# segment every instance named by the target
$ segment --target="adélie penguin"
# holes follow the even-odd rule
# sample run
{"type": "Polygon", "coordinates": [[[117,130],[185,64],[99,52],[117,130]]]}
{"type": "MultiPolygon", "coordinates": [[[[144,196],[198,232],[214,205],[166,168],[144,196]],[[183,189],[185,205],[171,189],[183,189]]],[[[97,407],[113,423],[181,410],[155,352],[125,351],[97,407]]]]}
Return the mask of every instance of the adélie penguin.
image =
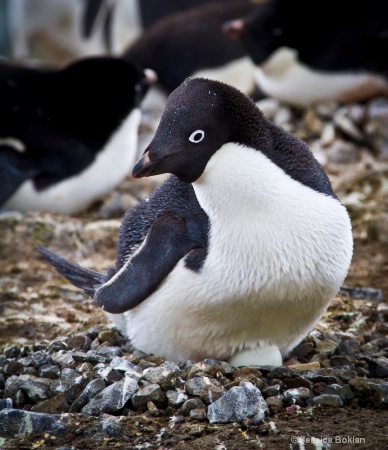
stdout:
{"type": "Polygon", "coordinates": [[[138,157],[137,149],[139,128],[141,117],[141,102],[150,85],[156,81],[156,73],[117,57],[89,57],[79,59],[63,67],[58,68],[38,66],[27,66],[0,60],[0,177],[1,181],[0,208],[24,211],[31,210],[45,210],[68,214],[77,213],[118,185],[130,172],[138,157]]]}
{"type": "Polygon", "coordinates": [[[152,195],[127,212],[120,228],[116,266],[104,274],[82,268],[39,245],[38,250],[60,273],[94,299],[112,318],[137,348],[148,353],[155,353],[176,361],[189,359],[197,362],[208,357],[228,361],[234,365],[281,365],[282,361],[316,324],[345,279],[351,262],[353,244],[350,218],[345,208],[334,194],[329,179],[305,143],[290,133],[266,119],[256,105],[237,89],[221,82],[200,78],[187,80],[170,94],[156,134],[133,170],[134,178],[166,173],[172,174],[152,195]]]}

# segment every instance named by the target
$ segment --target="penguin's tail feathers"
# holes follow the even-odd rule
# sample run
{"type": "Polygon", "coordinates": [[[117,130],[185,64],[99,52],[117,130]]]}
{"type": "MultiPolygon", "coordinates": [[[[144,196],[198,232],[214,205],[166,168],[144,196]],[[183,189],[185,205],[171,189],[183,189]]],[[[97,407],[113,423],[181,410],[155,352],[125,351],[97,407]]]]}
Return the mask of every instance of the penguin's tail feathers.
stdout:
{"type": "Polygon", "coordinates": [[[77,264],[72,262],[57,254],[40,244],[38,244],[35,248],[47,262],[51,264],[59,274],[63,276],[75,286],[79,288],[90,297],[94,298],[95,291],[105,282],[105,275],[97,271],[84,268],[77,264]]]}

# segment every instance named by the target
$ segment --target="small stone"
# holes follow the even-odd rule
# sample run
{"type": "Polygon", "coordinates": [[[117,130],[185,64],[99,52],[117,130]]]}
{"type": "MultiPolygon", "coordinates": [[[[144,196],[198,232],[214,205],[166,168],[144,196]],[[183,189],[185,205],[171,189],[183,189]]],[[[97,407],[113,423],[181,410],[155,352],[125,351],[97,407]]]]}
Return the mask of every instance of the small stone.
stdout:
{"type": "Polygon", "coordinates": [[[183,404],[188,398],[188,396],[183,392],[182,391],[168,390],[166,393],[166,398],[167,396],[169,406],[176,408],[183,404]]]}
{"type": "Polygon", "coordinates": [[[93,365],[89,363],[82,363],[76,368],[82,373],[89,373],[93,372],[93,365]]]}
{"type": "Polygon", "coordinates": [[[89,401],[95,397],[101,391],[106,388],[106,384],[103,379],[99,378],[89,382],[81,394],[81,397],[86,398],[87,401],[89,401]]]}
{"type": "Polygon", "coordinates": [[[125,376],[120,372],[115,370],[108,366],[97,370],[97,374],[102,378],[108,382],[108,384],[119,381],[125,376]]]}
{"type": "Polygon", "coordinates": [[[322,341],[317,339],[316,342],[315,347],[315,351],[318,353],[323,354],[327,356],[332,356],[335,352],[338,346],[338,343],[328,339],[326,339],[322,341]]]}
{"type": "Polygon", "coordinates": [[[127,373],[131,373],[136,372],[139,376],[143,373],[140,367],[127,360],[126,357],[123,357],[115,356],[110,363],[110,366],[115,370],[117,370],[122,371],[127,373]]]}
{"type": "Polygon", "coordinates": [[[152,401],[148,401],[146,405],[147,406],[147,410],[149,415],[154,417],[159,416],[160,413],[158,407],[152,401]]]}
{"type": "Polygon", "coordinates": [[[143,374],[143,378],[147,381],[153,384],[158,384],[165,390],[171,389],[172,385],[172,381],[180,372],[179,366],[172,362],[167,361],[158,367],[152,367],[144,370],[143,374]]]}
{"type": "Polygon", "coordinates": [[[388,407],[388,382],[383,382],[375,392],[372,399],[376,407],[387,409],[388,407]]]}
{"type": "Polygon", "coordinates": [[[275,385],[267,387],[261,391],[262,394],[265,399],[269,397],[276,396],[280,394],[280,388],[281,388],[279,384],[275,384],[275,385]]]}
{"type": "Polygon", "coordinates": [[[34,344],[33,347],[34,352],[43,351],[41,350],[46,350],[50,344],[48,340],[43,340],[38,343],[39,344],[34,344]]]}
{"type": "Polygon", "coordinates": [[[112,416],[108,414],[102,414],[100,418],[99,418],[102,429],[103,432],[109,436],[120,438],[122,435],[123,429],[122,431],[122,426],[120,423],[120,418],[112,416]]]}
{"type": "Polygon", "coordinates": [[[224,390],[220,383],[216,380],[212,378],[206,377],[194,377],[187,381],[185,385],[186,394],[198,396],[207,403],[211,403],[220,398],[224,394],[224,390]]]}
{"type": "Polygon", "coordinates": [[[358,141],[362,140],[363,137],[361,132],[348,115],[345,108],[341,108],[334,114],[333,121],[338,128],[345,134],[350,137],[354,140],[358,141]]]}
{"type": "Polygon", "coordinates": [[[130,377],[125,377],[124,379],[107,387],[101,391],[86,405],[81,410],[80,412],[91,415],[97,415],[103,412],[107,413],[116,411],[122,408],[126,403],[135,393],[138,389],[138,383],[130,377]]]}
{"type": "Polygon", "coordinates": [[[357,377],[357,372],[353,370],[346,370],[340,369],[337,374],[339,379],[345,382],[350,382],[348,381],[357,377]]]}
{"type": "Polygon", "coordinates": [[[300,372],[305,371],[316,370],[321,368],[321,366],[319,362],[308,362],[310,363],[300,364],[296,364],[289,366],[292,369],[300,372]]]}
{"type": "Polygon", "coordinates": [[[26,375],[39,376],[39,374],[38,370],[34,367],[25,367],[21,373],[21,374],[26,375]]]}
{"type": "Polygon", "coordinates": [[[69,368],[64,368],[61,373],[61,374],[60,378],[62,382],[72,384],[81,383],[82,381],[82,375],[77,371],[73,369],[69,368]]]}
{"type": "Polygon", "coordinates": [[[11,398],[8,398],[0,400],[0,410],[7,409],[12,409],[13,407],[13,402],[11,398]]]}
{"type": "Polygon", "coordinates": [[[8,379],[5,386],[5,397],[13,397],[12,393],[16,393],[16,391],[21,390],[27,394],[32,401],[37,402],[47,399],[49,395],[51,383],[51,380],[50,380],[29,375],[20,375],[19,377],[13,376],[8,379]]]}
{"type": "Polygon", "coordinates": [[[269,397],[265,400],[268,407],[271,415],[278,413],[282,408],[283,406],[283,396],[281,395],[277,395],[275,396],[269,397]]]}
{"type": "Polygon", "coordinates": [[[321,369],[317,370],[309,370],[305,372],[301,372],[303,373],[303,377],[315,383],[319,382],[323,382],[327,384],[338,383],[338,379],[334,375],[333,369],[321,369]]]}
{"type": "Polygon", "coordinates": [[[21,355],[22,351],[20,348],[14,345],[5,348],[4,353],[5,358],[14,359],[18,358],[21,355]]]}
{"type": "Polygon", "coordinates": [[[47,350],[48,353],[51,354],[55,352],[57,352],[61,350],[68,350],[69,347],[68,346],[64,341],[60,340],[56,340],[52,342],[51,342],[47,350]]]}
{"type": "Polygon", "coordinates": [[[53,414],[59,414],[63,413],[68,412],[70,408],[67,402],[66,397],[62,392],[54,397],[46,400],[35,405],[31,409],[31,411],[35,412],[53,414]]]}
{"type": "Polygon", "coordinates": [[[136,349],[134,349],[133,354],[134,357],[138,359],[141,359],[147,356],[147,353],[144,352],[140,350],[136,349]]]}
{"type": "Polygon", "coordinates": [[[71,404],[77,399],[82,392],[83,386],[79,383],[75,383],[71,381],[63,381],[60,379],[58,380],[52,380],[50,392],[50,396],[54,396],[60,393],[66,394],[65,395],[68,403],[71,404]]]}
{"type": "Polygon", "coordinates": [[[217,423],[240,422],[247,419],[257,422],[263,421],[266,415],[269,411],[266,403],[259,389],[249,382],[243,382],[241,386],[233,387],[215,402],[209,405],[207,415],[210,423],[217,423]]]}
{"type": "Polygon", "coordinates": [[[292,356],[299,358],[303,358],[307,356],[312,352],[314,348],[314,344],[311,342],[306,342],[299,344],[292,352],[292,356]]]}
{"type": "Polygon", "coordinates": [[[132,397],[132,403],[135,409],[138,409],[145,405],[149,402],[152,402],[161,405],[165,404],[165,397],[159,385],[155,384],[151,384],[145,387],[138,390],[132,397]]]}
{"type": "Polygon", "coordinates": [[[300,377],[292,378],[293,379],[285,378],[283,381],[286,387],[289,389],[304,387],[310,390],[312,386],[312,382],[311,382],[305,378],[298,376],[300,377]]]}
{"type": "Polygon", "coordinates": [[[202,425],[196,424],[192,424],[194,425],[187,425],[185,429],[186,433],[190,436],[194,437],[198,437],[202,436],[205,430],[205,427],[202,425]]]}
{"type": "Polygon", "coordinates": [[[355,354],[360,352],[360,346],[359,342],[354,339],[347,339],[349,340],[343,339],[338,346],[337,350],[337,354],[342,355],[348,356],[352,356],[355,354]]]}
{"type": "Polygon", "coordinates": [[[54,353],[51,356],[53,363],[57,365],[62,368],[67,367],[74,367],[75,365],[74,360],[72,354],[62,350],[59,351],[54,353]]]}
{"type": "Polygon", "coordinates": [[[337,384],[332,384],[327,386],[326,386],[323,392],[325,394],[335,395],[339,395],[340,396],[342,401],[350,400],[355,397],[349,385],[342,386],[337,384]]]}
{"type": "Polygon", "coordinates": [[[204,405],[203,401],[199,398],[194,398],[186,401],[183,404],[179,411],[184,416],[189,416],[191,410],[198,408],[204,407],[204,405]]]}
{"type": "Polygon", "coordinates": [[[270,371],[267,375],[268,379],[275,378],[283,380],[285,378],[293,378],[299,376],[299,373],[292,368],[285,366],[279,366],[270,371]]]}
{"type": "Polygon", "coordinates": [[[27,404],[28,399],[25,393],[20,389],[18,390],[17,390],[13,398],[14,402],[16,408],[20,409],[24,409],[27,405],[26,402],[27,404]]]}
{"type": "Polygon", "coordinates": [[[42,351],[35,351],[37,352],[31,354],[30,356],[32,359],[32,365],[37,368],[38,368],[43,365],[50,364],[51,364],[51,357],[46,352],[42,351]]]}
{"type": "Polygon", "coordinates": [[[303,405],[308,398],[309,398],[311,394],[310,389],[303,387],[299,387],[301,388],[295,388],[286,390],[283,394],[284,398],[284,403],[288,405],[295,404],[303,405]]]}
{"type": "Polygon", "coordinates": [[[91,348],[91,340],[87,335],[83,335],[82,334],[74,336],[68,338],[66,343],[69,349],[76,350],[89,351],[91,348]]]}
{"type": "Polygon", "coordinates": [[[212,368],[217,367],[217,368],[221,368],[221,373],[224,375],[232,375],[236,370],[237,369],[230,364],[224,361],[221,361],[213,359],[206,359],[202,361],[206,366],[205,370],[204,371],[205,373],[209,371],[208,367],[212,368]]]}
{"type": "Polygon", "coordinates": [[[47,365],[40,366],[38,371],[38,375],[39,377],[48,378],[53,380],[59,378],[61,372],[59,366],[55,365],[45,364],[47,365]]]}
{"type": "Polygon", "coordinates": [[[91,364],[104,363],[108,363],[111,358],[107,357],[104,356],[100,354],[95,350],[90,350],[85,354],[86,353],[76,352],[72,353],[72,357],[74,361],[79,362],[90,362],[91,364]]]}
{"type": "Polygon", "coordinates": [[[97,353],[111,359],[115,357],[122,357],[123,355],[123,353],[120,347],[111,346],[109,347],[101,347],[97,349],[97,353]]]}
{"type": "Polygon", "coordinates": [[[206,412],[205,408],[201,407],[202,408],[196,408],[190,411],[190,418],[194,420],[206,420],[207,416],[206,417],[206,412]]]}
{"type": "Polygon", "coordinates": [[[341,407],[343,406],[343,402],[340,397],[341,396],[335,395],[323,394],[314,398],[313,397],[312,404],[315,405],[328,406],[337,407],[341,407]]]}
{"type": "Polygon", "coordinates": [[[103,330],[105,331],[101,331],[98,335],[98,339],[102,342],[108,342],[113,345],[117,345],[118,337],[118,335],[114,332],[110,330],[103,330]]]}
{"type": "Polygon", "coordinates": [[[0,412],[0,423],[3,435],[13,438],[16,436],[28,436],[28,435],[48,433],[55,436],[62,435],[67,431],[66,427],[58,416],[54,415],[26,411],[14,409],[5,409],[0,412]]]}
{"type": "Polygon", "coordinates": [[[350,360],[349,356],[348,356],[335,355],[330,358],[330,362],[332,367],[339,367],[344,366],[349,364],[350,360]]]}
{"type": "Polygon", "coordinates": [[[370,376],[378,378],[387,378],[388,376],[388,358],[382,356],[375,359],[373,358],[369,360],[369,368],[370,376]]]}
{"type": "Polygon", "coordinates": [[[70,414],[71,413],[75,413],[81,410],[87,403],[87,399],[84,397],[79,396],[73,403],[72,403],[69,409],[70,414]]]}
{"type": "Polygon", "coordinates": [[[372,392],[370,386],[368,384],[368,379],[366,378],[360,377],[356,377],[356,378],[349,380],[349,385],[351,386],[352,390],[357,397],[369,396],[372,392]]]}
{"type": "Polygon", "coordinates": [[[20,362],[16,361],[10,361],[9,363],[4,365],[4,374],[9,376],[14,375],[18,375],[23,372],[24,366],[20,362]]]}

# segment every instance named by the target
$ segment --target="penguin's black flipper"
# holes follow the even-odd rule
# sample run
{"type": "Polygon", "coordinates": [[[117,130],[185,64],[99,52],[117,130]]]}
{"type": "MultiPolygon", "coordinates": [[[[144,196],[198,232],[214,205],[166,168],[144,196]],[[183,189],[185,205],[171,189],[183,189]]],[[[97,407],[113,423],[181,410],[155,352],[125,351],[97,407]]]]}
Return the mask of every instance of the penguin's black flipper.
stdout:
{"type": "Polygon", "coordinates": [[[54,266],[57,272],[69,280],[74,285],[79,288],[88,295],[93,298],[96,291],[106,280],[106,277],[102,273],[92,270],[84,268],[77,264],[69,261],[46,248],[43,245],[39,244],[35,249],[42,255],[44,259],[54,266]]]}
{"type": "Polygon", "coordinates": [[[98,305],[107,312],[117,314],[127,311],[135,307],[153,293],[181,259],[193,249],[201,246],[189,237],[186,221],[172,213],[166,213],[157,219],[152,225],[138,253],[132,258],[108,281],[97,289],[94,297],[98,305]]]}
{"type": "Polygon", "coordinates": [[[0,178],[1,182],[0,197],[0,206],[8,200],[15,192],[23,182],[37,175],[38,173],[38,168],[35,162],[32,161],[25,157],[24,154],[20,154],[11,147],[0,145],[0,178]]]}

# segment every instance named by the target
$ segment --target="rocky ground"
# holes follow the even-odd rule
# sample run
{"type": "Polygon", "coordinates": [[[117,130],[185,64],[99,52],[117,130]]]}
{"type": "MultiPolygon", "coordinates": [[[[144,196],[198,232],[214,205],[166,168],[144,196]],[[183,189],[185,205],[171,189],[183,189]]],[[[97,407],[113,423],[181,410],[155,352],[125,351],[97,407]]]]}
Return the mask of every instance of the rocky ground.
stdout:
{"type": "MultiPolygon", "coordinates": [[[[388,371],[387,307],[388,284],[388,100],[378,99],[363,105],[324,105],[306,110],[291,109],[272,100],[264,100],[260,105],[269,118],[306,140],[328,173],[335,191],[351,214],[355,247],[353,261],[343,290],[339,293],[318,325],[295,350],[287,366],[275,369],[268,367],[234,368],[224,362],[209,360],[196,364],[189,361],[175,363],[133,349],[128,341],[110,326],[104,314],[87,298],[53,272],[34,250],[36,244],[41,243],[86,267],[104,271],[115,260],[115,243],[122,213],[155,189],[164,177],[134,181],[129,178],[112,193],[83,213],[73,217],[41,212],[3,213],[0,217],[2,244],[0,248],[0,399],[0,449],[57,449],[131,448],[224,449],[383,449],[387,447],[388,371]]],[[[143,121],[141,149],[152,134],[157,120],[147,113],[143,121]]]]}

